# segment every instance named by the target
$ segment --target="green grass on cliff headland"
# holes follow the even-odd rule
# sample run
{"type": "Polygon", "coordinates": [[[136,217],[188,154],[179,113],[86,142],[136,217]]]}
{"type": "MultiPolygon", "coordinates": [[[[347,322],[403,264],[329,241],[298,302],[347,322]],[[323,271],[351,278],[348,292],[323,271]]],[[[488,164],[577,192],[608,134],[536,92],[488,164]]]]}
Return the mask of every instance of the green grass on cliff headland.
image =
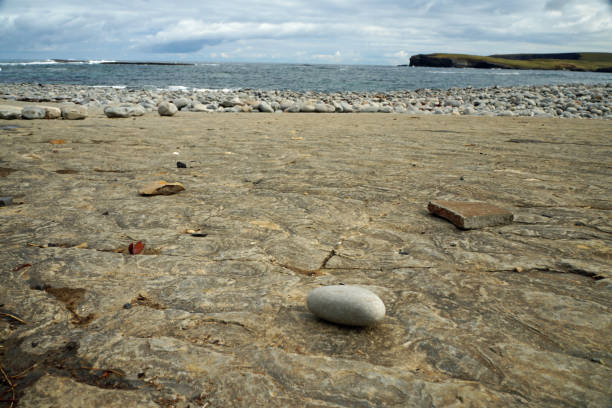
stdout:
{"type": "Polygon", "coordinates": [[[576,53],[554,54],[514,54],[502,55],[482,56],[462,54],[449,54],[435,53],[427,56],[437,59],[448,59],[452,60],[455,66],[491,68],[524,69],[551,70],[594,71],[605,72],[612,72],[612,53],[576,53]]]}

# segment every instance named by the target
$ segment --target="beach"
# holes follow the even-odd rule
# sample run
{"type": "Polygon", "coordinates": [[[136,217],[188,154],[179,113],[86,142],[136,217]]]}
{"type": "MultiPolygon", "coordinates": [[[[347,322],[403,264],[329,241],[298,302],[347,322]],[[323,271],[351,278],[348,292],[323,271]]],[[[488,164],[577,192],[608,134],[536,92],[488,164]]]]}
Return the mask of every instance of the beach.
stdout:
{"type": "MultiPolygon", "coordinates": [[[[549,115],[452,114],[455,106],[431,103],[432,112],[376,113],[211,113],[182,110],[171,117],[160,117],[153,106],[142,116],[111,120],[104,115],[104,105],[91,106],[84,120],[0,120],[0,196],[11,196],[12,204],[1,208],[0,361],[14,388],[2,387],[3,397],[19,399],[19,406],[308,407],[369,406],[609,406],[612,400],[612,314],[612,239],[612,131],[608,120],[585,119],[566,109],[549,115]],[[379,295],[386,307],[386,318],[377,326],[354,329],[317,319],[305,306],[306,295],[316,287],[341,284],[362,286],[379,295]],[[484,201],[514,213],[510,224],[463,231],[426,211],[430,200],[484,201]],[[158,180],[181,183],[186,189],[174,195],[142,196],[138,192],[143,185],[158,180]],[[130,254],[129,244],[144,243],[141,254],[130,254]],[[568,112],[577,118],[551,117],[568,112]]],[[[0,105],[60,105],[72,99],[24,101],[15,90],[15,98],[0,100],[0,105]]],[[[601,105],[609,108],[610,87],[605,87],[601,105]]],[[[245,95],[217,93],[221,102],[245,95]]],[[[609,112],[587,110],[591,116],[604,119],[609,112]]],[[[116,99],[113,104],[140,102],[116,99]]]]}

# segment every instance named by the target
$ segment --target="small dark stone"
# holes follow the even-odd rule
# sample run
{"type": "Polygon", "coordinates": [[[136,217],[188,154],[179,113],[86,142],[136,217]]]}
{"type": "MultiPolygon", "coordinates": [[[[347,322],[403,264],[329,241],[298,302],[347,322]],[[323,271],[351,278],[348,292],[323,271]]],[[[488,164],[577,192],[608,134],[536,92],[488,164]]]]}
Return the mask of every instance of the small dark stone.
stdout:
{"type": "Polygon", "coordinates": [[[462,177],[461,175],[460,180],[463,181],[464,179],[463,175],[462,177]]]}
{"type": "Polygon", "coordinates": [[[409,251],[405,249],[400,249],[399,252],[400,255],[409,255],[409,251]]]}
{"type": "Polygon", "coordinates": [[[13,200],[12,197],[0,197],[0,207],[7,206],[11,205],[13,200]]]}
{"type": "Polygon", "coordinates": [[[553,215],[548,214],[546,213],[542,213],[541,216],[548,218],[553,218],[553,215]]]}
{"type": "Polygon", "coordinates": [[[205,237],[209,234],[205,233],[192,233],[191,236],[194,237],[205,237]]]}
{"type": "Polygon", "coordinates": [[[105,216],[109,215],[109,211],[105,211],[105,212],[101,214],[105,216]]]}
{"type": "Polygon", "coordinates": [[[143,371],[142,373],[138,373],[137,376],[138,378],[142,378],[146,375],[145,374],[143,371]]]}
{"type": "Polygon", "coordinates": [[[263,178],[261,178],[253,182],[254,185],[260,184],[263,180],[263,178]]]}
{"type": "Polygon", "coordinates": [[[177,164],[177,168],[187,168],[187,165],[185,163],[178,161],[177,160],[176,166],[177,164]]]}
{"type": "Polygon", "coordinates": [[[79,345],[78,343],[74,341],[71,341],[67,343],[65,347],[67,351],[73,351],[78,349],[79,345]]]}
{"type": "Polygon", "coordinates": [[[38,346],[38,343],[33,341],[32,343],[31,341],[31,347],[34,348],[38,346]]]}
{"type": "Polygon", "coordinates": [[[586,226],[586,224],[584,222],[578,221],[573,225],[578,226],[586,226]]]}
{"type": "Polygon", "coordinates": [[[131,303],[127,303],[123,305],[123,308],[126,309],[131,309],[132,307],[131,303]]]}
{"type": "Polygon", "coordinates": [[[451,247],[455,247],[457,245],[456,242],[452,242],[449,244],[451,247]]]}
{"type": "Polygon", "coordinates": [[[603,364],[602,360],[600,358],[592,357],[590,360],[593,362],[600,364],[603,364]]]}

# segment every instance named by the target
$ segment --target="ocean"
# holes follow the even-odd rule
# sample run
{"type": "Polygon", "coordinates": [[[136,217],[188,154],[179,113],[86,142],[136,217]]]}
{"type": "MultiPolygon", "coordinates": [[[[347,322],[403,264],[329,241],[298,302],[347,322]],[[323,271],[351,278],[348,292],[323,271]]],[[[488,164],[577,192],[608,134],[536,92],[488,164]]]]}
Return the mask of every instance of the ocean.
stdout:
{"type": "Polygon", "coordinates": [[[612,73],[529,70],[472,69],[361,65],[327,65],[248,63],[197,63],[193,65],[138,65],[104,64],[99,61],[61,63],[50,61],[13,61],[0,62],[0,83],[33,83],[123,87],[141,89],[246,89],[335,92],[345,91],[364,92],[381,92],[427,88],[445,89],[471,87],[475,88],[567,84],[612,84],[612,73]]]}

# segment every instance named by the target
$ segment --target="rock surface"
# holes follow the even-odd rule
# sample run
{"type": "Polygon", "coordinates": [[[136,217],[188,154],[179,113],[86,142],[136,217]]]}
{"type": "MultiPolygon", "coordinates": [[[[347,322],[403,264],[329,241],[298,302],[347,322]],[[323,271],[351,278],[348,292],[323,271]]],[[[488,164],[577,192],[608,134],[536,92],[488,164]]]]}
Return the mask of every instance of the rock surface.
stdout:
{"type": "MultiPolygon", "coordinates": [[[[95,110],[86,121],[3,121],[0,126],[0,194],[24,203],[0,208],[0,311],[18,318],[0,315],[0,362],[9,377],[25,372],[16,382],[15,395],[28,406],[102,406],[115,403],[128,407],[154,403],[164,407],[384,407],[459,406],[490,407],[609,406],[612,398],[612,292],[610,260],[612,248],[610,122],[599,120],[435,115],[331,114],[203,114],[185,111],[173,121],[153,113],[131,120],[111,120],[95,110]],[[305,308],[306,295],[316,287],[342,284],[371,288],[386,302],[386,318],[377,326],[359,329],[323,323],[305,308]],[[494,228],[461,231],[428,213],[424,205],[431,199],[491,202],[514,211],[514,223],[494,228]],[[174,196],[143,198],[136,193],[140,185],[161,178],[181,181],[190,188],[174,196]],[[136,257],[127,253],[129,242],[146,241],[146,250],[136,257]],[[175,168],[178,159],[190,164],[186,169],[175,168]],[[65,144],[49,145],[51,139],[63,139],[65,144]]],[[[10,399],[7,384],[0,380],[0,393],[10,399]]]]}
{"type": "Polygon", "coordinates": [[[318,317],[331,322],[343,325],[356,326],[370,326],[379,323],[385,316],[385,306],[381,299],[375,294],[367,289],[351,285],[332,285],[314,289],[307,297],[307,306],[310,311],[318,317]]]}

